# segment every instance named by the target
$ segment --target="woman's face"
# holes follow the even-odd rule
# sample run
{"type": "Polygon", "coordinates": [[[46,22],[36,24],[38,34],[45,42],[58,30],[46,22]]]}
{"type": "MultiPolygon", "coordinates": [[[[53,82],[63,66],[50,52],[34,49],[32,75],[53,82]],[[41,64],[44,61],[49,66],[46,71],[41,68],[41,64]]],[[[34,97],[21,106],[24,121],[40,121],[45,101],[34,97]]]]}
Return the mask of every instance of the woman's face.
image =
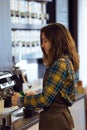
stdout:
{"type": "Polygon", "coordinates": [[[44,34],[44,32],[43,32],[41,37],[42,41],[42,45],[41,45],[44,50],[47,55],[49,50],[51,47],[51,43],[46,37],[44,34]]]}

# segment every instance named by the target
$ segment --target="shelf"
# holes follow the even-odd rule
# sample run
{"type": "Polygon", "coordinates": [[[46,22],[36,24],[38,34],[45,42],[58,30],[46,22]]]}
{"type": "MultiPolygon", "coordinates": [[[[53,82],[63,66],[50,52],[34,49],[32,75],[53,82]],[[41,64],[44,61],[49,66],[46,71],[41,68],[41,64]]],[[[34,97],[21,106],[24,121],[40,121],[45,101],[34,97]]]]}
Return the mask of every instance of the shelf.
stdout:
{"type": "MultiPolygon", "coordinates": [[[[22,55],[22,59],[20,60],[31,60],[42,59],[43,56],[42,53],[30,53],[32,54],[28,54],[22,55]]],[[[20,61],[19,59],[19,56],[14,57],[13,55],[12,59],[13,57],[13,63],[15,60],[15,64],[16,63],[20,61]]]]}
{"type": "Polygon", "coordinates": [[[42,2],[52,2],[52,0],[25,0],[27,1],[31,1],[42,2]]]}
{"type": "Polygon", "coordinates": [[[38,2],[52,2],[52,0],[35,0],[38,2]]]}
{"type": "Polygon", "coordinates": [[[11,26],[12,30],[39,30],[44,26],[46,26],[46,24],[40,24],[42,25],[38,24],[33,25],[35,24],[13,24],[12,22],[11,26]]]}
{"type": "Polygon", "coordinates": [[[31,54],[24,55],[23,54],[22,59],[30,60],[34,59],[38,59],[42,58],[42,54],[40,53],[34,53],[36,54],[33,53],[31,54]]]}

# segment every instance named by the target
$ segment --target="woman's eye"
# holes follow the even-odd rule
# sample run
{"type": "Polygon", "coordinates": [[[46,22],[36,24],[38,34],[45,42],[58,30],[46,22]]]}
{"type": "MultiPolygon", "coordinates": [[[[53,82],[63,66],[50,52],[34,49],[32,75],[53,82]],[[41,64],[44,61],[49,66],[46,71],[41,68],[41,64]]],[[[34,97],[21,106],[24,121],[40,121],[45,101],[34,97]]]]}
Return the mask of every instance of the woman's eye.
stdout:
{"type": "Polygon", "coordinates": [[[47,42],[43,40],[42,43],[46,43],[47,42]]]}
{"type": "Polygon", "coordinates": [[[42,38],[42,43],[47,43],[47,40],[43,39],[42,38]]]}
{"type": "Polygon", "coordinates": [[[43,40],[44,43],[47,43],[47,40],[43,40]]]}
{"type": "Polygon", "coordinates": [[[44,43],[48,42],[46,41],[48,40],[44,40],[44,43]]]}

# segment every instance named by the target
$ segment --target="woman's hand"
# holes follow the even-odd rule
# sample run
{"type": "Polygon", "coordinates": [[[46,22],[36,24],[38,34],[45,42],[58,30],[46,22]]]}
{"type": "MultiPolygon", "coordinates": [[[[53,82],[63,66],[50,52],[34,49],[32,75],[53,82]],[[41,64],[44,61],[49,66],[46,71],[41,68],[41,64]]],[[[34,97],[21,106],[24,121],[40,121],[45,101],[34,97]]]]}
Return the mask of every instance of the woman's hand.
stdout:
{"type": "Polygon", "coordinates": [[[27,91],[25,95],[28,96],[34,95],[38,94],[34,91],[28,91],[28,93],[27,91]]]}
{"type": "Polygon", "coordinates": [[[20,98],[21,96],[22,95],[18,93],[14,93],[14,95],[12,97],[11,101],[13,106],[17,106],[19,96],[20,98]]]}

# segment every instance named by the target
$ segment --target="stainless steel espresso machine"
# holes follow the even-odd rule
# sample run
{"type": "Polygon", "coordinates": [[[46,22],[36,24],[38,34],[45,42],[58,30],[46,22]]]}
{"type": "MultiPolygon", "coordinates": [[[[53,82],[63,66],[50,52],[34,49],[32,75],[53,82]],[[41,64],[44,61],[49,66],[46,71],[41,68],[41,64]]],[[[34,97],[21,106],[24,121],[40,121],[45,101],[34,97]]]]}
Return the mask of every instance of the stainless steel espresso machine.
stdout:
{"type": "Polygon", "coordinates": [[[22,84],[24,83],[23,76],[22,77],[21,73],[17,73],[5,72],[0,72],[0,98],[3,99],[4,99],[4,107],[6,111],[5,111],[2,113],[0,113],[0,130],[15,130],[14,125],[13,126],[14,121],[13,121],[14,119],[12,120],[13,117],[11,116],[15,116],[15,119],[15,120],[21,118],[21,117],[26,118],[28,118],[34,116],[35,112],[35,109],[31,109],[27,107],[20,108],[16,107],[14,108],[16,109],[13,109],[14,105],[13,107],[11,103],[11,98],[15,91],[16,92],[23,92],[22,84]]]}
{"type": "MultiPolygon", "coordinates": [[[[18,87],[16,85],[16,80],[20,79],[19,78],[18,76],[13,74],[10,72],[4,71],[6,72],[0,72],[0,98],[3,99],[4,99],[4,108],[9,108],[9,110],[12,105],[11,102],[11,98],[14,92],[14,86],[18,87]]],[[[0,130],[12,130],[11,125],[11,114],[9,112],[3,113],[5,112],[1,113],[0,114],[0,130]]]]}

